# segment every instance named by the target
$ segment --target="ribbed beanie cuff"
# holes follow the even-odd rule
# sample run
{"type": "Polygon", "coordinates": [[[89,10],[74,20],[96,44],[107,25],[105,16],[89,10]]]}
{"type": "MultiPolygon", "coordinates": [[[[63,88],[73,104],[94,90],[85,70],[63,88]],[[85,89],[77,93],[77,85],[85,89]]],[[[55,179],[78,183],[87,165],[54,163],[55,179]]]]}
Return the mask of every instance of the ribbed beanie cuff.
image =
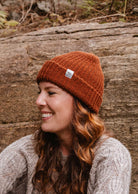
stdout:
{"type": "Polygon", "coordinates": [[[79,51],[76,51],[58,56],[48,61],[46,61],[40,70],[37,77],[37,81],[38,85],[40,81],[48,81],[53,83],[57,85],[62,88],[76,97],[85,104],[92,110],[96,113],[98,113],[102,102],[103,91],[104,87],[104,78],[103,74],[98,57],[92,54],[84,52],[79,51]]]}

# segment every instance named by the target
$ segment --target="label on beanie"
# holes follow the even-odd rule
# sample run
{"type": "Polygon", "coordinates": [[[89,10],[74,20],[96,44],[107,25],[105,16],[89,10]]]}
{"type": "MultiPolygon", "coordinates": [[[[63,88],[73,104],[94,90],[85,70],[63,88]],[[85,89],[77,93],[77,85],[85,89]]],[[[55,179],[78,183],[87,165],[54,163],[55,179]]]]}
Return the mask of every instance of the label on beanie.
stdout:
{"type": "Polygon", "coordinates": [[[65,75],[67,77],[70,79],[71,79],[74,73],[75,72],[69,69],[67,69],[65,75]]]}

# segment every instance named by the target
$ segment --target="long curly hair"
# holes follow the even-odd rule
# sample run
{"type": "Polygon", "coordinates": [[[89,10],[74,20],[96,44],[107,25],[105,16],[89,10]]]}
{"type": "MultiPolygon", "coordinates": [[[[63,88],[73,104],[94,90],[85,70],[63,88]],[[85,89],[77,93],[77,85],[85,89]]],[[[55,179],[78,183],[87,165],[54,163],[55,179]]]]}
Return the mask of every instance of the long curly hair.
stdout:
{"type": "Polygon", "coordinates": [[[71,194],[82,194],[87,193],[87,186],[89,177],[89,173],[93,162],[94,156],[94,149],[100,137],[105,133],[105,129],[104,124],[101,120],[95,113],[90,110],[82,103],[78,99],[74,99],[74,111],[72,121],[73,136],[73,140],[72,149],[70,155],[64,160],[63,156],[60,150],[60,142],[56,134],[42,131],[41,129],[36,133],[35,138],[36,142],[35,149],[39,157],[36,167],[36,170],[33,179],[33,184],[35,188],[40,192],[44,193],[48,193],[48,191],[53,191],[53,193],[62,194],[68,193],[71,194]]]}

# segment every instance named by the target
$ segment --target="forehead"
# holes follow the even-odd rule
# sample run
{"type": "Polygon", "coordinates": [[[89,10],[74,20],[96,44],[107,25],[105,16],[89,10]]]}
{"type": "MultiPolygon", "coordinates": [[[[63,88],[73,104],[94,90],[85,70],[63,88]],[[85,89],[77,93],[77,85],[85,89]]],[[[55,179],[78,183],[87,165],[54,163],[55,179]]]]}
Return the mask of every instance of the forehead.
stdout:
{"type": "Polygon", "coordinates": [[[39,85],[39,87],[44,88],[51,88],[62,89],[59,87],[55,84],[50,82],[44,81],[45,82],[40,82],[39,85]]]}

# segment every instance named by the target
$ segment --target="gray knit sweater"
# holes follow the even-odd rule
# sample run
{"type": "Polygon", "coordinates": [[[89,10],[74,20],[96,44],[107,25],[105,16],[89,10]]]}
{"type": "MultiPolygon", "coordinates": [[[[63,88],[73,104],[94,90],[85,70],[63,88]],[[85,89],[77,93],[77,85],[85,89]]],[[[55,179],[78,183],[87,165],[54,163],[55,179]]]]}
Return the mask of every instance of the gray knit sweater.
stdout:
{"type": "MultiPolygon", "coordinates": [[[[95,156],[92,167],[91,167],[89,179],[88,183],[87,194],[129,194],[129,189],[131,173],[131,158],[129,153],[127,149],[117,140],[113,138],[109,138],[100,145],[102,146],[98,145],[95,151],[95,156]]],[[[32,179],[37,161],[38,157],[35,153],[33,144],[32,135],[30,135],[22,138],[8,146],[0,155],[0,194],[34,194],[39,193],[33,189],[32,179]]]]}

